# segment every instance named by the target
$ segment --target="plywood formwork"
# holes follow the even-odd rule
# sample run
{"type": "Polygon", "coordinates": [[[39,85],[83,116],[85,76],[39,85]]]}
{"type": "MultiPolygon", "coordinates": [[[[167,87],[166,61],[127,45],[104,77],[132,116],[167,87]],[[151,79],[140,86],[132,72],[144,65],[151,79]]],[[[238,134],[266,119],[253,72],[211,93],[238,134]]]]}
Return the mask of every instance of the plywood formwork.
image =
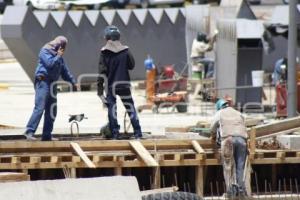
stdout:
{"type": "MultiPolygon", "coordinates": [[[[206,166],[221,165],[220,153],[210,139],[160,139],[134,140],[102,140],[99,138],[88,138],[85,140],[72,138],[67,141],[53,141],[47,142],[19,140],[3,140],[0,144],[0,170],[52,169],[70,169],[70,176],[76,177],[76,169],[81,168],[113,168],[115,175],[122,175],[123,168],[152,168],[152,178],[153,176],[152,188],[159,188],[161,185],[161,168],[166,167],[175,167],[190,166],[195,167],[195,191],[200,195],[204,194],[205,174],[204,170],[206,166]]],[[[300,153],[296,150],[278,149],[270,150],[256,149],[256,142],[261,136],[268,137],[267,136],[299,128],[300,124],[300,117],[280,121],[267,125],[254,126],[249,132],[250,136],[249,145],[250,154],[248,159],[249,165],[270,165],[271,167],[277,164],[300,164],[300,153]]]]}

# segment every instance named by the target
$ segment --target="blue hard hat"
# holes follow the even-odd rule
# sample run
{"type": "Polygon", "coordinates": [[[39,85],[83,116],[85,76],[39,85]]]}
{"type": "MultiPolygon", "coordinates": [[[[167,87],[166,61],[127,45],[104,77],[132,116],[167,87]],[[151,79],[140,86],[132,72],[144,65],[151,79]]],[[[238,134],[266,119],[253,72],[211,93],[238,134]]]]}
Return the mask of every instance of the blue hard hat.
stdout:
{"type": "Polygon", "coordinates": [[[119,27],[117,27],[113,25],[109,26],[107,26],[104,31],[104,37],[106,40],[110,40],[115,41],[120,39],[120,32],[118,28],[119,27]]]}
{"type": "Polygon", "coordinates": [[[223,99],[219,99],[216,103],[216,108],[217,110],[221,110],[222,108],[226,108],[228,106],[228,102],[227,101],[223,99]]]}
{"type": "Polygon", "coordinates": [[[154,59],[148,58],[144,61],[144,65],[147,70],[149,70],[153,69],[154,65],[153,60],[154,59]]]}

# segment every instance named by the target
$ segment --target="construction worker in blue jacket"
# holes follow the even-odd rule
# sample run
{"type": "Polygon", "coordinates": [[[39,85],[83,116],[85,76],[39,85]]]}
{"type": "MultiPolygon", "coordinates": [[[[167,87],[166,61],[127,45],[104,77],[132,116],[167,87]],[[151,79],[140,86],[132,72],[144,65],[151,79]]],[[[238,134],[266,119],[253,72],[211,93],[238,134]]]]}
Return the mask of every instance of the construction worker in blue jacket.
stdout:
{"type": "Polygon", "coordinates": [[[139,121],[132,97],[131,92],[131,86],[130,81],[129,70],[132,70],[135,66],[135,61],[130,51],[128,46],[122,45],[120,41],[120,33],[119,29],[115,26],[107,26],[104,31],[104,36],[106,41],[106,45],[101,49],[100,54],[99,67],[98,90],[98,95],[104,102],[108,108],[109,127],[111,131],[113,139],[118,139],[120,127],[117,120],[117,114],[116,97],[119,96],[130,118],[132,126],[134,130],[134,137],[137,139],[142,137],[141,127],[139,121]],[[104,85],[106,89],[106,98],[104,95],[104,85]]]}
{"type": "Polygon", "coordinates": [[[41,141],[49,141],[53,140],[52,135],[53,125],[56,117],[57,111],[57,86],[56,82],[60,77],[64,80],[72,84],[73,88],[76,88],[76,85],[74,77],[71,74],[62,56],[65,51],[67,43],[67,39],[63,36],[57,36],[54,40],[49,42],[44,45],[40,51],[38,58],[38,62],[35,74],[34,89],[35,87],[35,105],[31,116],[27,124],[25,134],[24,132],[25,137],[29,140],[37,140],[34,136],[38,126],[43,114],[44,114],[44,123],[41,141]]]}

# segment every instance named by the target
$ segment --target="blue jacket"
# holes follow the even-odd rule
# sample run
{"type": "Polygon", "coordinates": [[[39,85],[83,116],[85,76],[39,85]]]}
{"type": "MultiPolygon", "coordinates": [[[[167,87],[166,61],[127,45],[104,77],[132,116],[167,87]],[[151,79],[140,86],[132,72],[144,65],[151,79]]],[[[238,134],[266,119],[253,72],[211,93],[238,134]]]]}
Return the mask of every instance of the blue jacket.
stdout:
{"type": "Polygon", "coordinates": [[[70,71],[61,56],[54,54],[49,49],[43,48],[42,48],[39,54],[38,60],[38,64],[36,69],[35,76],[45,76],[46,80],[50,82],[52,82],[57,81],[60,77],[61,76],[63,80],[64,80],[71,83],[71,84],[75,84],[76,82],[70,71]]]}

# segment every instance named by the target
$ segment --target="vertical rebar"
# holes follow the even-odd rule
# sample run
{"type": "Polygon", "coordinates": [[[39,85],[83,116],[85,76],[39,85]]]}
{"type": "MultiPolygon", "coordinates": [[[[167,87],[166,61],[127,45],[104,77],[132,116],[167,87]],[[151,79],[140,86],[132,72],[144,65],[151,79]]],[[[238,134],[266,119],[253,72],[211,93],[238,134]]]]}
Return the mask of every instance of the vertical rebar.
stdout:
{"type": "Polygon", "coordinates": [[[210,186],[211,194],[212,200],[213,198],[213,186],[212,182],[210,182],[210,186]]]}
{"type": "Polygon", "coordinates": [[[216,189],[217,191],[216,190],[217,193],[218,198],[220,196],[219,189],[219,184],[217,180],[216,183],[216,189]]]}
{"type": "Polygon", "coordinates": [[[280,199],[281,189],[281,180],[279,178],[278,189],[278,195],[280,196],[278,196],[280,199]]]}
{"type": "Polygon", "coordinates": [[[264,182],[265,190],[265,195],[267,195],[267,191],[268,193],[267,188],[267,181],[266,178],[264,182]]]}
{"type": "Polygon", "coordinates": [[[150,186],[151,190],[152,189],[152,185],[153,187],[152,182],[152,176],[150,174],[150,180],[149,178],[150,186]]]}
{"type": "Polygon", "coordinates": [[[284,195],[286,198],[287,190],[286,183],[286,179],[284,177],[283,181],[284,187],[284,195]]]}
{"type": "Polygon", "coordinates": [[[166,176],[162,175],[162,183],[163,189],[165,186],[165,177],[166,176]]]}
{"type": "Polygon", "coordinates": [[[295,184],[297,196],[297,199],[299,200],[299,196],[298,187],[298,182],[296,178],[295,179],[295,184]]]}
{"type": "Polygon", "coordinates": [[[184,181],[184,192],[187,192],[186,183],[184,181]]]}
{"type": "Polygon", "coordinates": [[[177,177],[177,173],[175,171],[174,176],[175,182],[175,186],[179,187],[177,177]]]}
{"type": "Polygon", "coordinates": [[[257,173],[255,171],[255,179],[256,185],[257,195],[259,195],[258,181],[257,177],[257,173]]]}
{"type": "Polygon", "coordinates": [[[290,185],[290,193],[293,194],[293,188],[292,183],[292,179],[290,177],[289,181],[290,185]]]}
{"type": "Polygon", "coordinates": [[[187,192],[191,192],[190,185],[189,181],[188,183],[187,181],[187,192]]]}
{"type": "Polygon", "coordinates": [[[269,187],[271,200],[273,200],[273,195],[271,183],[269,183],[269,187]]]}

